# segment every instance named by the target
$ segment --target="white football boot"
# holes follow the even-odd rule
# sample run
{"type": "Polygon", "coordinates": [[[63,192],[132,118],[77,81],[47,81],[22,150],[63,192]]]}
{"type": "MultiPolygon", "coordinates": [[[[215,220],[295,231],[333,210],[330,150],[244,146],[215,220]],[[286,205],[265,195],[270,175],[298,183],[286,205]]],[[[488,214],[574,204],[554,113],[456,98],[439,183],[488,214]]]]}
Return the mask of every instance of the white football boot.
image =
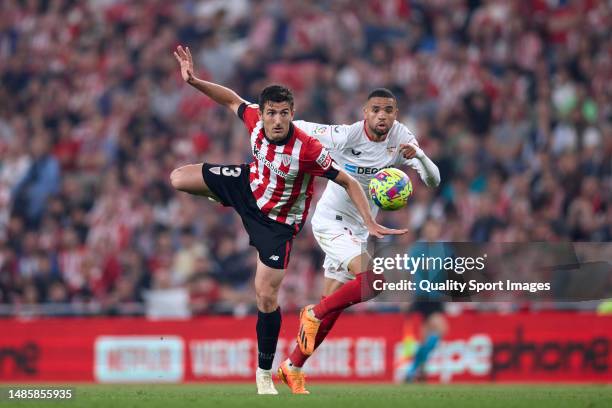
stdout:
{"type": "Polygon", "coordinates": [[[272,370],[265,370],[258,367],[256,371],[256,381],[258,393],[260,395],[277,395],[278,391],[275,388],[272,377],[272,370]]]}

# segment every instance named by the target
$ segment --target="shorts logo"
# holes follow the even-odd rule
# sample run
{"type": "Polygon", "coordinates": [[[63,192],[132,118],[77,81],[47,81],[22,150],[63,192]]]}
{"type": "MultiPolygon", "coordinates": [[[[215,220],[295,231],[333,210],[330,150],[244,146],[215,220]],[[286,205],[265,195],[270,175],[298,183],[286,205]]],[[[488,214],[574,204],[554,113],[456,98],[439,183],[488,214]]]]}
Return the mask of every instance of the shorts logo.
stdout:
{"type": "Polygon", "coordinates": [[[277,255],[273,255],[268,258],[273,261],[277,261],[279,260],[279,256],[277,255]]]}
{"type": "Polygon", "coordinates": [[[212,167],[208,170],[212,173],[216,175],[220,175],[220,171],[221,171],[219,166],[214,166],[216,167],[212,167]]]}
{"type": "Polygon", "coordinates": [[[282,164],[286,166],[288,166],[291,164],[292,160],[292,156],[287,154],[283,154],[281,155],[282,159],[282,164]]]}
{"type": "Polygon", "coordinates": [[[323,148],[319,156],[316,160],[317,164],[318,164],[325,170],[327,170],[330,166],[332,162],[332,160],[331,156],[328,151],[324,148],[323,148]]]}

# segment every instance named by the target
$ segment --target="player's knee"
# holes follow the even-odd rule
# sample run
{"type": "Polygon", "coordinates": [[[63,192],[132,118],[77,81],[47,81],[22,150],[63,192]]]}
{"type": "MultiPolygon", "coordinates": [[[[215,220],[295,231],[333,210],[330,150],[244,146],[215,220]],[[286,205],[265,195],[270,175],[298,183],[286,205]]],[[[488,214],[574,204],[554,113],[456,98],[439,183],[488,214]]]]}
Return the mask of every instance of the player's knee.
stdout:
{"type": "Polygon", "coordinates": [[[176,189],[180,191],[186,191],[189,187],[189,183],[187,171],[186,166],[183,166],[173,170],[170,174],[170,184],[176,189]]]}
{"type": "Polygon", "coordinates": [[[277,309],[278,305],[278,291],[271,287],[265,287],[261,288],[256,288],[256,297],[258,309],[263,312],[268,313],[272,312],[277,309]]]}
{"type": "Polygon", "coordinates": [[[170,182],[173,188],[180,190],[181,184],[181,169],[179,168],[175,168],[170,174],[170,182]]]}
{"type": "Polygon", "coordinates": [[[266,313],[270,313],[275,311],[278,307],[278,303],[276,298],[270,297],[258,297],[257,300],[257,307],[259,311],[266,313]]]}

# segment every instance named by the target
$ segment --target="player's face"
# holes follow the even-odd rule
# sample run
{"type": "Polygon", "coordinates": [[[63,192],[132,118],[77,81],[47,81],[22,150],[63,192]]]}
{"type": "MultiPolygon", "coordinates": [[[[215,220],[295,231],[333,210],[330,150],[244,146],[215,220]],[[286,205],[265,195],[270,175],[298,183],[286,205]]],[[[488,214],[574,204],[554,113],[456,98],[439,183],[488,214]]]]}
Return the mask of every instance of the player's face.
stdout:
{"type": "Polygon", "coordinates": [[[392,98],[378,97],[374,97],[368,100],[364,108],[364,117],[368,130],[369,136],[380,140],[384,139],[397,117],[398,111],[396,101],[392,98]]]}
{"type": "Polygon", "coordinates": [[[277,141],[281,141],[287,136],[292,119],[293,121],[294,112],[288,102],[272,102],[270,101],[265,104],[263,111],[260,111],[260,116],[263,122],[265,134],[270,140],[277,141]]]}

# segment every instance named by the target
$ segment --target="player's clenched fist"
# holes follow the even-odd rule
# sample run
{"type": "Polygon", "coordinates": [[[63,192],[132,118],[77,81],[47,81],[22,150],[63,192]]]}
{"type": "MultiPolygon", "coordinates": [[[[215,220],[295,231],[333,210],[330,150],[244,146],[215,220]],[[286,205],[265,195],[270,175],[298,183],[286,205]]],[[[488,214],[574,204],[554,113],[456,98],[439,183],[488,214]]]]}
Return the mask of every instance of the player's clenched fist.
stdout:
{"type": "Polygon", "coordinates": [[[411,159],[417,157],[417,158],[422,156],[423,155],[423,151],[414,143],[410,143],[408,144],[401,144],[400,147],[400,151],[402,155],[405,159],[411,159]]]}
{"type": "Polygon", "coordinates": [[[193,61],[191,53],[188,47],[183,48],[180,44],[174,53],[175,57],[180,64],[181,74],[184,81],[189,82],[194,78],[193,71],[193,61]]]}

